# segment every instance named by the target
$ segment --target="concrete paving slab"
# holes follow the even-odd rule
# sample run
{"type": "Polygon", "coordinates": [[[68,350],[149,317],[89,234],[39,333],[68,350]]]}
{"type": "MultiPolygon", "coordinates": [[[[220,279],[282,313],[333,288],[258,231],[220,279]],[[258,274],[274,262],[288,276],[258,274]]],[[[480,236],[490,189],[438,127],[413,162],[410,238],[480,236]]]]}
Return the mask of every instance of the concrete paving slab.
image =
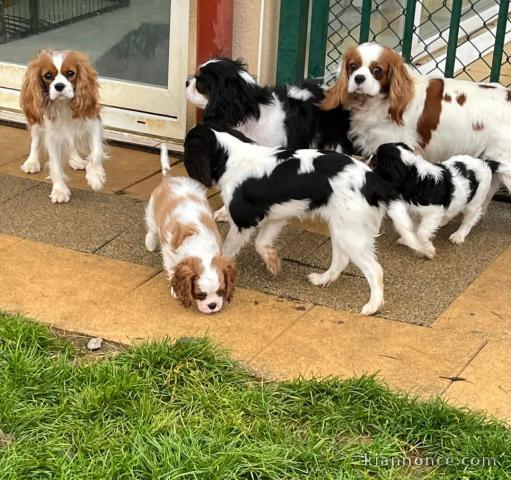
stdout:
{"type": "Polygon", "coordinates": [[[463,380],[453,382],[448,388],[443,395],[449,402],[475,410],[479,410],[493,415],[507,422],[511,422],[511,353],[509,339],[498,341],[490,341],[484,347],[459,375],[463,380]]]}
{"type": "Polygon", "coordinates": [[[250,366],[271,378],[288,379],[303,375],[309,377],[334,375],[343,378],[349,378],[366,373],[379,375],[392,387],[423,396],[440,394],[449,384],[448,377],[456,376],[485,343],[478,335],[455,334],[447,336],[430,328],[404,324],[374,317],[363,317],[345,312],[339,312],[321,307],[316,307],[300,318],[297,322],[250,362],[250,366]]]}
{"type": "Polygon", "coordinates": [[[322,235],[305,230],[303,230],[298,227],[294,228],[290,227],[281,240],[279,249],[282,253],[283,258],[293,261],[309,265],[317,265],[313,260],[316,251],[324,244],[330,244],[329,238],[322,235]]]}
{"type": "Polygon", "coordinates": [[[169,284],[166,274],[162,272],[135,290],[123,302],[112,309],[91,311],[88,316],[92,323],[105,321],[108,328],[104,335],[109,339],[124,342],[133,342],[167,338],[176,338],[192,336],[200,337],[205,335],[232,352],[236,359],[248,361],[270,343],[313,306],[299,302],[288,302],[281,299],[259,293],[238,288],[235,293],[232,303],[218,314],[212,316],[200,314],[195,309],[186,309],[171,297],[169,284]]]}
{"type": "Polygon", "coordinates": [[[30,134],[25,128],[17,128],[0,124],[0,166],[16,160],[24,161],[24,158],[27,157],[30,150],[30,134]]]}
{"type": "Polygon", "coordinates": [[[501,255],[464,290],[434,324],[432,328],[443,329],[448,332],[452,331],[460,333],[481,333],[485,338],[497,340],[511,337],[511,306],[510,297],[511,275],[511,247],[508,247],[505,252],[501,255]]]}
{"type": "Polygon", "coordinates": [[[162,260],[160,252],[148,252],[145,246],[145,240],[146,230],[143,217],[141,218],[110,242],[95,252],[99,255],[115,259],[153,267],[153,268],[162,269],[162,260]]]}
{"type": "Polygon", "coordinates": [[[6,249],[14,245],[23,239],[20,239],[22,238],[6,235],[0,234],[0,250],[2,249],[6,249]]]}
{"type": "Polygon", "coordinates": [[[140,222],[143,217],[143,204],[132,199],[87,192],[80,190],[75,190],[72,200],[66,204],[53,205],[48,198],[49,190],[47,185],[41,184],[16,196],[0,204],[0,232],[32,239],[38,241],[89,252],[93,252],[124,231],[131,225],[140,222]]]}
{"type": "MultiPolygon", "coordinates": [[[[160,161],[158,152],[153,153],[114,146],[107,147],[110,158],[104,162],[107,180],[101,193],[117,193],[140,181],[149,177],[160,171],[160,161]]],[[[18,159],[5,164],[0,167],[0,173],[7,174],[38,181],[49,183],[46,161],[46,157],[43,154],[42,159],[43,168],[40,173],[32,174],[26,174],[20,170],[20,165],[24,162],[18,159]]],[[[65,170],[68,177],[67,185],[72,189],[80,189],[91,190],[86,181],[84,171],[74,171],[67,165],[65,170]]]]}
{"type": "MultiPolygon", "coordinates": [[[[157,273],[154,269],[147,267],[117,261],[93,255],[26,240],[22,240],[9,248],[0,250],[0,310],[20,312],[39,320],[59,326],[64,325],[71,330],[80,326],[86,327],[89,322],[87,310],[97,307],[101,310],[109,303],[118,303],[137,287],[157,273]]],[[[104,328],[108,330],[108,325],[104,322],[104,328]]]]}
{"type": "MultiPolygon", "coordinates": [[[[507,203],[492,202],[487,215],[471,233],[463,245],[457,246],[450,243],[447,238],[458,226],[455,221],[441,230],[435,242],[438,253],[437,257],[432,261],[419,258],[408,249],[396,244],[397,236],[389,222],[385,222],[384,233],[378,240],[378,255],[385,272],[386,304],[380,315],[387,318],[427,325],[431,324],[449,305],[511,242],[511,209],[507,203]]],[[[368,287],[357,268],[350,265],[337,282],[324,289],[312,286],[306,280],[306,275],[316,268],[327,269],[330,261],[330,242],[324,242],[308,257],[303,255],[300,261],[291,255],[292,262],[284,261],[281,274],[276,277],[270,276],[251,245],[245,248],[240,255],[240,283],[243,287],[339,309],[358,312],[368,297],[368,287]]],[[[292,243],[301,242],[300,237],[293,237],[292,243]]],[[[288,258],[287,251],[281,249],[283,258],[288,258]]],[[[284,236],[283,244],[287,243],[284,236]]]]}
{"type": "Polygon", "coordinates": [[[35,187],[40,184],[39,182],[35,182],[27,179],[19,178],[6,175],[0,175],[0,204],[25,191],[35,187]]]}

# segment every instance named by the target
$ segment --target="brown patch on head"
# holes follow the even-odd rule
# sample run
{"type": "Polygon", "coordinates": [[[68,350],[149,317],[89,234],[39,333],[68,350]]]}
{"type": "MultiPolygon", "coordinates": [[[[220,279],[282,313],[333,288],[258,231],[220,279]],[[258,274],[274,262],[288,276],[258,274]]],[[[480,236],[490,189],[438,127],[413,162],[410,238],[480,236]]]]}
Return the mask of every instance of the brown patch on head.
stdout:
{"type": "Polygon", "coordinates": [[[217,270],[220,283],[220,287],[216,294],[224,297],[229,304],[233,297],[235,285],[237,277],[237,270],[234,261],[230,257],[222,256],[215,256],[212,261],[212,266],[217,270]]]}
{"type": "Polygon", "coordinates": [[[447,102],[451,102],[452,98],[449,94],[445,94],[443,98],[443,100],[447,102]]]}
{"type": "Polygon", "coordinates": [[[171,281],[171,285],[178,300],[187,308],[191,306],[197,293],[195,291],[195,282],[203,272],[203,267],[201,259],[197,257],[187,257],[176,266],[171,281]]]}
{"type": "Polygon", "coordinates": [[[27,119],[28,123],[32,125],[42,123],[46,105],[48,102],[48,93],[51,82],[53,81],[58,72],[53,62],[50,52],[46,51],[41,51],[28,65],[26,71],[20,94],[20,105],[27,119]]]}
{"type": "Polygon", "coordinates": [[[325,92],[325,97],[319,105],[322,110],[330,110],[345,104],[348,99],[348,83],[351,72],[355,69],[360,67],[362,63],[362,59],[358,50],[356,47],[350,47],[345,51],[340,73],[338,78],[334,85],[325,92]]]}
{"type": "Polygon", "coordinates": [[[61,72],[73,85],[75,95],[71,103],[71,109],[73,114],[73,118],[97,118],[99,115],[99,87],[97,77],[97,73],[90,63],[86,55],[80,52],[70,51],[65,57],[61,67],[61,72]]]}
{"type": "Polygon", "coordinates": [[[481,122],[477,122],[479,121],[472,123],[472,129],[475,131],[480,131],[484,129],[484,124],[481,122]]]}
{"type": "Polygon", "coordinates": [[[413,97],[414,93],[414,86],[412,78],[406,67],[402,56],[389,48],[385,47],[376,65],[383,71],[379,80],[382,94],[388,92],[389,110],[389,115],[394,122],[399,125],[404,125],[403,116],[406,109],[413,97]]]}
{"type": "Polygon", "coordinates": [[[485,89],[493,89],[497,87],[495,85],[480,83],[482,84],[478,84],[479,87],[485,89]]]}
{"type": "Polygon", "coordinates": [[[457,103],[461,106],[463,106],[466,101],[466,95],[462,93],[463,94],[458,94],[456,98],[457,103]]]}
{"type": "Polygon", "coordinates": [[[442,106],[441,102],[443,97],[444,82],[440,79],[431,79],[427,88],[423,111],[418,121],[417,127],[417,131],[421,138],[420,145],[421,148],[425,148],[431,139],[432,133],[437,127],[439,123],[442,106]]]}

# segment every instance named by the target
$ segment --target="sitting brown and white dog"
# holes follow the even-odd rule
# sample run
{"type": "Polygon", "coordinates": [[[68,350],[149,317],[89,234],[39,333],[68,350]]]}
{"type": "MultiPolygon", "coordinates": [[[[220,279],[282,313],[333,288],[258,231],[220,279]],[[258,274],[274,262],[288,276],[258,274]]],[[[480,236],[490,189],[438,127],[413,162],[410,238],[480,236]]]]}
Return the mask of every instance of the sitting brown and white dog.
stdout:
{"type": "Polygon", "coordinates": [[[105,157],[103,145],[103,129],[99,114],[100,110],[97,73],[84,54],[75,51],[43,50],[28,65],[21,90],[20,104],[30,127],[32,140],[29,156],[20,169],[27,173],[35,173],[40,171],[40,145],[43,138],[49,159],[49,171],[53,186],[50,197],[53,203],[64,203],[70,200],[70,191],[65,182],[64,166],[67,161],[74,170],[86,170],[86,179],[92,190],[100,190],[105,182],[105,173],[102,163],[105,157]],[[84,152],[89,155],[86,159],[82,158],[79,152],[84,152]]]}
{"type": "Polygon", "coordinates": [[[170,169],[167,150],[164,145],[161,150],[162,173],[163,177],[161,183],[152,193],[146,209],[146,219],[147,231],[145,243],[147,249],[154,252],[160,244],[164,267],[170,280],[173,294],[185,307],[190,307],[194,302],[200,312],[208,314],[220,311],[225,301],[230,302],[233,297],[236,278],[236,268],[232,259],[222,255],[222,241],[207,199],[205,188],[193,179],[186,177],[171,177],[167,175],[170,169]]]}
{"type": "MultiPolygon", "coordinates": [[[[366,43],[346,50],[342,67],[338,80],[327,93],[321,107],[328,110],[342,104],[351,111],[351,125],[349,136],[354,143],[367,157],[374,154],[380,145],[389,142],[402,142],[431,162],[438,163],[456,155],[468,155],[478,158],[491,159],[504,164],[511,165],[511,91],[498,84],[476,83],[444,78],[433,78],[411,72],[405,65],[401,55],[375,43],[366,43]]],[[[498,186],[496,182],[491,184],[493,193],[498,186]]]]}

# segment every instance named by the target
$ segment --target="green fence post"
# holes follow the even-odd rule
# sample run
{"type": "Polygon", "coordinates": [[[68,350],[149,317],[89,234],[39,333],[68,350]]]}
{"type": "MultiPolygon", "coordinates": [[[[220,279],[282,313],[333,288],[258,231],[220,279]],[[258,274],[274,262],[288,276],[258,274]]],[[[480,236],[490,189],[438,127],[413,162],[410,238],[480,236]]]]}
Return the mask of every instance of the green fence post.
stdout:
{"type": "Polygon", "coordinates": [[[370,27],[371,14],[372,6],[372,0],[363,0],[362,6],[361,17],[360,31],[359,38],[359,43],[363,43],[369,41],[370,27]]]}
{"type": "Polygon", "coordinates": [[[325,60],[328,29],[329,0],[312,0],[311,24],[310,31],[308,69],[308,76],[315,78],[324,77],[325,60]]]}
{"type": "Polygon", "coordinates": [[[455,63],[457,46],[462,4],[462,0],[453,0],[449,34],[445,66],[444,75],[449,78],[453,78],[455,63]]]}
{"type": "Polygon", "coordinates": [[[417,0],[407,0],[405,12],[405,20],[404,25],[403,36],[402,55],[406,62],[409,63],[411,58],[411,54],[413,39],[414,28],[416,7],[417,0]]]}
{"type": "Polygon", "coordinates": [[[306,43],[307,39],[308,7],[308,0],[281,0],[280,13],[278,50],[277,75],[277,84],[301,82],[304,78],[306,43]]]}
{"type": "Polygon", "coordinates": [[[508,16],[509,0],[501,0],[500,2],[498,18],[497,24],[495,44],[492,62],[490,81],[495,82],[499,81],[503,50],[506,30],[506,25],[508,16]]]}

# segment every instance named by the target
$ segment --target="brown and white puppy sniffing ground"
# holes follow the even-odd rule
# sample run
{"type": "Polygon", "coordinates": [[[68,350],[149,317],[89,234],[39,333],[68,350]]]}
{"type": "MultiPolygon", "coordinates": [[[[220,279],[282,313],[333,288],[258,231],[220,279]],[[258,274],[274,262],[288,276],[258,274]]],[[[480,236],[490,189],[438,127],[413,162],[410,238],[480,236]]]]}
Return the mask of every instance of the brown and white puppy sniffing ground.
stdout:
{"type": "Polygon", "coordinates": [[[233,296],[236,278],[236,268],[233,260],[222,255],[222,241],[213,217],[213,213],[207,200],[205,187],[188,177],[172,177],[167,175],[170,169],[166,145],[161,148],[162,180],[160,184],[152,193],[146,209],[146,219],[147,231],[145,243],[147,249],[154,252],[160,244],[164,267],[171,282],[172,293],[186,308],[195,304],[200,312],[208,314],[220,311],[226,302],[230,302],[233,296]]]}
{"type": "Polygon", "coordinates": [[[43,139],[49,159],[48,163],[53,186],[50,196],[52,203],[68,203],[71,193],[65,182],[64,166],[67,161],[74,170],[85,170],[85,177],[92,190],[100,190],[105,182],[103,135],[103,129],[99,114],[100,106],[97,73],[83,53],[66,50],[43,50],[28,65],[21,91],[20,104],[29,124],[32,140],[29,156],[20,168],[26,173],[35,173],[41,171],[40,154],[40,144],[43,139]],[[81,153],[88,154],[87,158],[82,158],[81,153]]]}

